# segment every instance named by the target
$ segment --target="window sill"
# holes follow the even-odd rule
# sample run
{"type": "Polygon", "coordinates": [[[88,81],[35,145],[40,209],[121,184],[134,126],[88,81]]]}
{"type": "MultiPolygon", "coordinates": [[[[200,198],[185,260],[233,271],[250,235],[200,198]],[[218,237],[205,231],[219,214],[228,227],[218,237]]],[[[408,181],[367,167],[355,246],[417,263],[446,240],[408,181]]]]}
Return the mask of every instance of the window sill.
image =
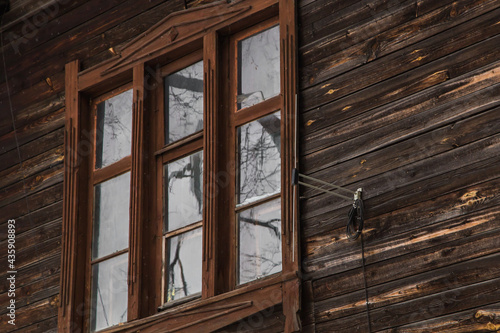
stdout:
{"type": "Polygon", "coordinates": [[[263,310],[283,303],[283,290],[286,282],[299,282],[299,278],[295,272],[281,274],[246,285],[232,291],[206,299],[197,299],[172,308],[168,308],[152,316],[125,323],[101,331],[98,333],[131,332],[139,331],[143,332],[158,331],[160,328],[162,332],[210,332],[224,327],[263,310]]]}

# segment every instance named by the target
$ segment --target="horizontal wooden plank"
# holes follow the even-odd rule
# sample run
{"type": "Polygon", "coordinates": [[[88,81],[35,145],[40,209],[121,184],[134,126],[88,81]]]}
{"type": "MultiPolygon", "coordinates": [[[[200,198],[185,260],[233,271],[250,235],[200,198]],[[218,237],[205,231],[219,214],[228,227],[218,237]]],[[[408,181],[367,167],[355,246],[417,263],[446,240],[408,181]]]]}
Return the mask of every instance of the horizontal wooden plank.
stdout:
{"type": "MultiPolygon", "coordinates": [[[[456,218],[448,219],[399,234],[394,237],[387,237],[376,244],[371,244],[369,240],[365,241],[365,263],[372,264],[432,247],[455,240],[479,234],[497,228],[500,217],[500,211],[497,207],[493,207],[456,218]]],[[[345,235],[345,226],[328,234],[331,237],[323,237],[323,242],[315,242],[313,248],[308,250],[309,255],[303,259],[303,263],[308,266],[309,270],[316,268],[335,267],[338,272],[342,269],[359,267],[361,260],[360,243],[349,242],[345,235]]],[[[371,226],[366,232],[372,231],[371,226]]]]}
{"type": "MultiPolygon", "coordinates": [[[[485,209],[497,208],[500,200],[496,194],[500,181],[499,177],[495,180],[479,184],[398,210],[392,211],[379,217],[368,220],[364,235],[366,258],[368,262],[372,262],[414,251],[416,247],[412,245],[407,249],[403,247],[400,253],[392,251],[391,242],[401,240],[412,242],[417,239],[419,234],[436,225],[444,226],[443,234],[448,232],[447,222],[454,223],[465,220],[466,224],[474,218],[481,222],[482,217],[489,218],[485,209]]],[[[318,227],[319,231],[316,235],[307,237],[303,242],[303,266],[306,271],[311,271],[308,267],[308,261],[313,260],[313,265],[317,265],[323,261],[346,266],[350,260],[352,266],[357,267],[360,263],[359,244],[346,239],[345,232],[346,217],[344,213],[327,226],[318,227]]],[[[432,241],[426,243],[427,239],[420,239],[420,249],[424,246],[433,246],[432,241]]],[[[335,271],[341,271],[340,267],[335,267],[335,271]]],[[[329,295],[324,290],[322,294],[329,295]]]]}
{"type": "Polygon", "coordinates": [[[0,207],[5,206],[23,197],[44,189],[63,181],[63,172],[64,167],[63,162],[50,167],[36,174],[4,188],[0,190],[1,197],[0,198],[0,207]]]}
{"type": "Polygon", "coordinates": [[[390,329],[379,331],[386,333],[403,332],[407,333],[428,332],[450,332],[459,333],[482,332],[491,332],[497,330],[500,324],[500,303],[493,303],[444,316],[437,317],[432,319],[422,321],[390,329]]]}
{"type": "MultiPolygon", "coordinates": [[[[39,243],[36,243],[31,246],[27,246],[26,248],[18,248],[16,251],[16,257],[15,266],[17,270],[19,270],[25,267],[32,265],[36,266],[38,262],[44,259],[52,257],[60,254],[61,239],[60,235],[54,237],[39,243]]],[[[18,279],[22,282],[23,276],[22,278],[19,273],[18,279]]]]}
{"type": "MultiPolygon", "coordinates": [[[[28,214],[53,203],[62,200],[63,192],[63,183],[58,183],[51,187],[28,196],[4,207],[0,207],[0,216],[3,216],[9,219],[20,219],[21,217],[32,218],[28,214]]],[[[5,223],[7,222],[1,221],[5,223]]]]}
{"type": "MultiPolygon", "coordinates": [[[[427,159],[422,160],[411,164],[404,165],[400,168],[383,173],[376,177],[354,183],[350,186],[354,189],[360,187],[364,189],[363,197],[367,200],[373,197],[399,189],[397,188],[407,187],[418,182],[421,182],[430,177],[434,177],[442,173],[449,172],[487,158],[498,156],[499,142],[500,138],[497,134],[493,136],[461,147],[459,147],[427,159]],[[440,165],[440,168],[436,168],[435,165],[440,165]]],[[[311,198],[304,198],[302,201],[303,206],[302,210],[303,218],[308,219],[340,206],[344,206],[344,202],[322,194],[311,198]]],[[[351,155],[351,151],[355,150],[355,145],[349,146],[340,146],[338,150],[345,148],[351,155]]],[[[393,126],[394,130],[398,130],[402,131],[401,127],[393,126]]],[[[418,149],[425,149],[425,145],[415,147],[418,149]]],[[[341,155],[340,153],[334,154],[328,156],[337,156],[341,155]]],[[[372,208],[378,204],[371,202],[372,208]]],[[[388,135],[393,135],[389,128],[388,135]]],[[[360,150],[364,148],[357,148],[360,150]]]]}
{"type": "MultiPolygon", "coordinates": [[[[45,279],[36,281],[30,284],[25,285],[21,287],[16,287],[16,292],[15,300],[16,309],[20,308],[44,299],[57,295],[59,292],[59,275],[53,275],[45,279]]],[[[0,300],[1,304],[9,304],[9,302],[12,297],[9,297],[8,293],[0,294],[0,300]]],[[[9,310],[5,307],[0,308],[0,315],[5,315],[9,310]]]]}
{"type": "MultiPolygon", "coordinates": [[[[37,103],[34,102],[26,107],[25,109],[14,112],[14,122],[17,129],[23,128],[23,127],[36,121],[36,119],[40,119],[59,110],[64,108],[65,97],[64,94],[55,94],[44,100],[37,103]]],[[[8,133],[13,131],[12,116],[10,113],[10,105],[7,106],[8,101],[0,99],[0,105],[5,105],[6,106],[1,108],[0,127],[0,136],[4,136],[8,133]]]]}
{"type": "MultiPolygon", "coordinates": [[[[49,221],[38,227],[31,227],[28,231],[20,233],[16,232],[16,240],[15,245],[16,253],[19,253],[23,251],[29,251],[31,247],[36,250],[38,245],[53,238],[61,236],[62,222],[62,218],[57,219],[52,221],[49,221]]],[[[7,252],[8,244],[7,240],[3,240],[5,241],[0,242],[0,260],[4,260],[4,262],[7,262],[7,252]]]]}
{"type": "Polygon", "coordinates": [[[48,317],[48,319],[45,319],[41,321],[28,326],[23,327],[22,330],[23,333],[57,333],[57,322],[58,316],[53,316],[55,317],[48,317]]]}
{"type": "MultiPolygon", "coordinates": [[[[407,187],[399,188],[392,191],[387,194],[371,199],[374,204],[372,209],[370,202],[365,202],[365,207],[371,207],[367,209],[367,219],[380,215],[389,213],[412,205],[413,204],[441,196],[447,193],[459,190],[465,187],[470,187],[476,184],[485,182],[489,180],[498,178],[497,166],[498,162],[498,156],[494,158],[475,163],[445,174],[440,175],[429,179],[415,187],[417,191],[411,190],[407,187]],[[451,183],[450,179],[455,179],[451,183]]],[[[316,278],[352,269],[353,261],[349,261],[350,265],[339,265],[338,261],[336,265],[332,265],[327,258],[319,259],[315,261],[308,262],[308,258],[304,258],[302,265],[302,269],[305,274],[311,278],[316,278]]],[[[366,230],[370,229],[368,220],[366,223],[366,230]]],[[[348,206],[343,213],[347,215],[348,206]]],[[[359,252],[352,255],[359,257],[359,252]]],[[[346,218],[344,214],[343,220],[345,224],[346,218]]],[[[323,204],[328,205],[325,201],[323,204]]]]}
{"type": "MultiPolygon", "coordinates": [[[[20,235],[21,234],[30,230],[44,225],[48,221],[52,221],[62,217],[62,201],[57,201],[57,202],[47,205],[39,209],[35,210],[24,216],[16,219],[16,234],[20,235]]],[[[3,222],[0,226],[0,241],[3,241],[7,239],[7,224],[3,222]]]]}
{"type": "MultiPolygon", "coordinates": [[[[496,107],[500,104],[500,97],[494,93],[500,86],[498,84],[433,108],[423,109],[418,105],[409,108],[399,109],[397,114],[386,114],[383,120],[379,118],[373,121],[375,127],[380,127],[373,131],[363,132],[359,135],[352,131],[346,140],[307,155],[303,157],[302,172],[309,174],[336,165],[354,158],[358,158],[373,151],[384,148],[437,128],[451,124],[464,118],[472,116],[496,107]]],[[[426,148],[423,143],[417,148],[426,148]]],[[[364,128],[367,125],[361,124],[364,128]]],[[[368,120],[367,124],[372,123],[368,120]]]]}
{"type": "Polygon", "coordinates": [[[491,58],[498,61],[498,52],[493,45],[497,45],[499,37],[493,40],[489,38],[500,33],[500,27],[496,25],[499,9],[480,17],[443,32],[434,37],[409,46],[383,57],[379,58],[353,70],[338,78],[332,78],[319,85],[304,89],[301,107],[305,110],[309,110],[339,98],[417,67],[453,53],[472,45],[476,57],[482,57],[489,52],[496,55],[491,58]],[[482,40],[486,41],[477,43],[482,40]]]}
{"type": "MultiPolygon", "coordinates": [[[[370,311],[390,305],[394,305],[431,295],[438,294],[450,290],[458,289],[470,285],[500,277],[500,267],[494,264],[500,259],[499,253],[449,266],[428,272],[374,287],[368,289],[370,311]]],[[[321,322],[361,313],[366,311],[365,291],[361,290],[335,297],[327,298],[332,293],[321,285],[318,285],[315,305],[317,322],[321,322]]],[[[335,289],[341,289],[340,285],[335,289]]]]}
{"type": "MultiPolygon", "coordinates": [[[[363,116],[367,111],[376,112],[382,107],[390,107],[395,105],[406,106],[425,104],[427,100],[431,100],[435,103],[443,102],[486,87],[498,82],[500,62],[496,61],[491,62],[487,61],[482,66],[476,62],[470,61],[465,61],[464,66],[454,67],[454,71],[450,72],[450,64],[459,64],[460,60],[455,57],[446,57],[446,58],[404,73],[340,99],[308,112],[302,113],[300,128],[305,141],[310,140],[318,131],[327,127],[340,125],[347,119],[356,117],[361,121],[368,116],[363,116]],[[456,78],[449,78],[454,74],[456,78]]],[[[335,126],[331,130],[336,130],[335,126]]]]}
{"type": "MultiPolygon", "coordinates": [[[[17,270],[16,281],[16,287],[19,288],[25,285],[30,284],[35,282],[35,281],[48,279],[54,275],[60,276],[60,264],[61,258],[59,254],[55,256],[39,260],[35,265],[30,265],[26,267],[17,270]]],[[[0,292],[1,294],[5,293],[8,289],[7,283],[2,283],[0,286],[0,292]]],[[[0,276],[5,282],[8,275],[2,273],[0,276]]]]}
{"type": "Polygon", "coordinates": [[[0,330],[3,332],[10,332],[21,329],[25,327],[42,321],[47,318],[52,317],[57,315],[58,305],[58,300],[59,296],[57,295],[29,305],[16,310],[16,325],[12,325],[8,324],[9,316],[2,316],[0,322],[0,330]]]}
{"type": "Polygon", "coordinates": [[[57,111],[44,116],[22,127],[16,128],[16,132],[12,131],[0,137],[0,155],[6,152],[17,148],[16,144],[23,145],[46,134],[64,126],[64,109],[57,110],[57,111]]]}
{"type": "MultiPolygon", "coordinates": [[[[448,4],[439,2],[443,6],[436,10],[422,16],[414,15],[414,3],[409,2],[406,6],[410,10],[404,11],[405,5],[397,6],[399,12],[381,19],[374,17],[372,22],[368,25],[357,28],[353,31],[350,43],[354,45],[345,44],[338,52],[327,53],[325,57],[303,67],[301,74],[301,87],[305,88],[311,85],[319,83],[389,54],[428,38],[435,43],[440,43],[439,35],[434,37],[433,36],[446,30],[468,21],[492,10],[499,6],[496,1],[472,0],[461,0],[448,4]],[[357,38],[356,34],[361,34],[357,38]]],[[[415,53],[421,52],[417,47],[415,53]]],[[[436,1],[423,1],[434,3],[436,1]]],[[[312,53],[316,55],[317,51],[312,53]]],[[[307,54],[307,50],[303,51],[307,54]]]]}
{"type": "MultiPolygon", "coordinates": [[[[404,166],[465,145],[483,138],[497,134],[500,130],[495,124],[500,121],[500,106],[492,109],[436,129],[397,143],[330,167],[314,173],[313,176],[325,182],[332,183],[342,180],[344,186],[351,187],[349,184],[363,180],[404,166]]],[[[301,188],[301,197],[310,197],[318,193],[313,190],[301,188]]]]}
{"type": "Polygon", "coordinates": [[[17,149],[13,149],[1,155],[0,156],[0,172],[8,168],[20,163],[20,162],[31,158],[43,153],[44,151],[49,150],[58,146],[64,143],[64,129],[62,127],[51,132],[25,144],[19,147],[19,152],[17,149]]]}
{"type": "MultiPolygon", "coordinates": [[[[500,296],[500,279],[494,279],[492,280],[483,282],[472,285],[443,292],[439,294],[429,296],[398,304],[384,308],[370,311],[371,324],[373,331],[377,331],[397,326],[403,325],[407,323],[423,320],[473,308],[481,307],[496,302],[500,296]]],[[[329,321],[322,324],[316,324],[318,332],[344,332],[345,327],[353,327],[367,329],[366,318],[366,314],[358,314],[356,315],[329,321]]],[[[358,330],[350,330],[353,332],[358,332],[358,330]]]]}

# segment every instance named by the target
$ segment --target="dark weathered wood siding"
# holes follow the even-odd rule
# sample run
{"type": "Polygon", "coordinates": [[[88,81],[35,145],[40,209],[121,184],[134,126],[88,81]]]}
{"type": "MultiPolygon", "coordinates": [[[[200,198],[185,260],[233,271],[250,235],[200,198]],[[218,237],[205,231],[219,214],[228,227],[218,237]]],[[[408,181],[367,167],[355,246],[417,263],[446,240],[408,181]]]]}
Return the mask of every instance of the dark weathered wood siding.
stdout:
{"type": "MultiPolygon", "coordinates": [[[[496,0],[364,0],[302,0],[298,1],[300,76],[300,135],[301,171],[326,181],[352,188],[363,187],[367,211],[364,240],[366,265],[364,274],[361,262],[361,240],[347,242],[344,233],[348,203],[309,191],[302,191],[301,218],[303,293],[302,323],[306,332],[368,332],[368,315],[372,331],[421,332],[425,331],[484,332],[500,330],[500,207],[499,203],[500,165],[500,2],[496,0]],[[364,275],[370,303],[368,314],[365,302],[364,275]]],[[[0,331],[45,332],[56,331],[59,284],[63,176],[64,64],[78,58],[85,69],[110,57],[109,47],[118,48],[171,12],[184,9],[185,0],[44,1],[56,5],[40,8],[40,0],[11,1],[11,11],[4,15],[1,24],[3,42],[0,71],[0,275],[0,331]],[[16,219],[17,235],[16,327],[7,324],[6,244],[8,219],[16,219]]],[[[280,308],[259,317],[251,318],[220,331],[280,332],[284,326],[280,308]]],[[[208,1],[187,1],[188,6],[208,1]]]]}
{"type": "Polygon", "coordinates": [[[498,197],[500,166],[500,1],[457,0],[384,1],[302,0],[300,4],[300,143],[302,172],[351,189],[363,187],[367,218],[365,225],[364,243],[366,267],[362,268],[361,239],[353,242],[345,239],[345,226],[349,203],[307,190],[302,192],[301,211],[304,287],[304,332],[366,332],[371,331],[426,332],[483,332],[500,330],[500,210],[498,197]],[[369,314],[366,307],[364,276],[368,288],[369,314]]]}

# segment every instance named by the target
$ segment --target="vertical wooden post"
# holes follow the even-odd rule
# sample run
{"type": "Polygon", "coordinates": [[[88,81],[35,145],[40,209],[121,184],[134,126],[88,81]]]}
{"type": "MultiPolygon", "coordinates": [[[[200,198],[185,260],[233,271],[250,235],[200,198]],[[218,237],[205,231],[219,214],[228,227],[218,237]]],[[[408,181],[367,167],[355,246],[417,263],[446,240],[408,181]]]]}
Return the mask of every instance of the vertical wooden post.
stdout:
{"type": "Polygon", "coordinates": [[[128,293],[128,321],[138,319],[140,315],[140,291],[141,283],[142,229],[143,221],[145,217],[143,208],[144,188],[143,184],[144,172],[144,154],[145,148],[144,139],[144,64],[139,64],[133,68],[133,91],[132,144],[131,186],[130,197],[129,256],[129,276],[128,280],[129,284],[128,293]]]}
{"type": "MultiPolygon", "coordinates": [[[[297,196],[293,196],[294,189],[291,184],[291,174],[294,163],[296,150],[295,145],[296,139],[295,126],[296,122],[297,66],[296,0],[279,0],[281,63],[282,105],[282,153],[283,157],[282,174],[282,191],[283,249],[283,272],[295,272],[300,278],[299,233],[297,196]]],[[[300,321],[298,313],[300,309],[300,279],[285,282],[283,286],[283,310],[286,318],[285,325],[285,332],[295,332],[300,330],[300,321]]]]}
{"type": "Polygon", "coordinates": [[[87,202],[84,192],[85,187],[79,188],[79,179],[86,168],[80,165],[82,160],[79,155],[78,148],[81,144],[81,131],[82,125],[79,115],[80,99],[78,89],[78,79],[79,62],[76,60],[65,65],[65,97],[66,101],[65,118],[65,132],[64,141],[65,147],[64,170],[63,207],[62,232],[61,271],[60,285],[61,283],[58,317],[58,332],[73,332],[76,328],[81,327],[83,318],[85,314],[83,310],[84,292],[83,283],[84,279],[83,268],[79,272],[78,267],[84,267],[86,253],[82,247],[85,243],[79,235],[79,227],[86,223],[85,209],[79,212],[78,203],[87,202]],[[75,286],[82,286],[80,289],[75,286]]]}
{"type": "Polygon", "coordinates": [[[202,292],[202,298],[215,296],[216,260],[217,211],[217,204],[216,197],[217,193],[216,172],[217,158],[216,154],[217,132],[217,107],[218,91],[217,86],[218,66],[217,45],[218,41],[216,32],[212,32],[204,36],[204,53],[203,57],[204,61],[204,126],[204,184],[203,192],[204,196],[203,225],[203,266],[202,279],[203,283],[202,292]]]}

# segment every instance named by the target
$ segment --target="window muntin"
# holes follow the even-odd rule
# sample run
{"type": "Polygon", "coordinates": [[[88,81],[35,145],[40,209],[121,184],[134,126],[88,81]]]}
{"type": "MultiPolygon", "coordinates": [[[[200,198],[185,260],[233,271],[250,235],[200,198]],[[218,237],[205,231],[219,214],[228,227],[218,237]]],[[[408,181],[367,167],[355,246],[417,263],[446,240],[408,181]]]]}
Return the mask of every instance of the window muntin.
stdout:
{"type": "Polygon", "coordinates": [[[164,118],[165,120],[165,144],[169,144],[182,139],[203,129],[203,61],[200,61],[169,75],[164,78],[165,114],[164,118]]]}
{"type": "Polygon", "coordinates": [[[270,98],[276,96],[280,93],[280,54],[279,31],[279,25],[274,26],[260,31],[238,42],[238,86],[237,109],[240,109],[252,106],[270,98]]]}
{"type": "Polygon", "coordinates": [[[106,100],[97,105],[96,143],[95,160],[95,168],[98,169],[110,165],[131,154],[132,120],[132,114],[133,90],[130,89],[106,100]]]}

